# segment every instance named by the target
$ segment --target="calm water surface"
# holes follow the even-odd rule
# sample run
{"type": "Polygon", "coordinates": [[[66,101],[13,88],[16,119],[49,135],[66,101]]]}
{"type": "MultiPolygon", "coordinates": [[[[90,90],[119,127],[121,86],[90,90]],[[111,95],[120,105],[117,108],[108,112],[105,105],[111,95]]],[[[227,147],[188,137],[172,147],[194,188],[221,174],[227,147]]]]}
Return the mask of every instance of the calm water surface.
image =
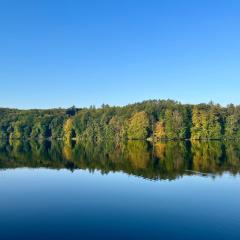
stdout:
{"type": "Polygon", "coordinates": [[[129,142],[124,144],[116,145],[109,143],[97,145],[55,142],[16,142],[0,142],[0,229],[1,239],[240,239],[240,144],[236,142],[198,142],[194,143],[184,142],[176,142],[158,143],[153,146],[145,142],[129,142]]]}

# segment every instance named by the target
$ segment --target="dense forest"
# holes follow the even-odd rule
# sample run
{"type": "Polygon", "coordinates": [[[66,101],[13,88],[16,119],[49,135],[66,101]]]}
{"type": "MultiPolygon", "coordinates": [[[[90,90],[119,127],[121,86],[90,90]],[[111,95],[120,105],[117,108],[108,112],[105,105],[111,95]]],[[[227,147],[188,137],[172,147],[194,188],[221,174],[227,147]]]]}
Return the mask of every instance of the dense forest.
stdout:
{"type": "Polygon", "coordinates": [[[184,104],[170,100],[150,100],[139,103],[131,104],[121,107],[102,105],[100,109],[93,106],[89,108],[80,108],[72,107],[68,109],[32,110],[24,110],[0,108],[0,138],[17,139],[61,139],[68,140],[75,139],[78,141],[84,140],[96,142],[101,142],[104,140],[108,140],[116,142],[127,139],[132,140],[156,140],[166,139],[170,140],[179,139],[205,140],[212,139],[236,139],[240,138],[240,106],[236,106],[232,104],[225,107],[213,103],[196,105],[184,104]]]}

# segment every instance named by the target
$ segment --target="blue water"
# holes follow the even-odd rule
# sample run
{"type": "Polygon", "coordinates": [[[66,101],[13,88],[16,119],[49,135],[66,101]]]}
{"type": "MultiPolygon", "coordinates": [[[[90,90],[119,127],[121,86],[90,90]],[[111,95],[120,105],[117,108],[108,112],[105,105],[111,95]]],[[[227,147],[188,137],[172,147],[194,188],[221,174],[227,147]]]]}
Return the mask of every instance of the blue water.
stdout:
{"type": "Polygon", "coordinates": [[[72,171],[64,169],[58,170],[42,168],[17,168],[0,170],[0,229],[1,239],[240,239],[240,176],[226,172],[216,176],[184,175],[172,180],[158,180],[154,181],[119,171],[114,173],[103,174],[99,171],[89,172],[89,170],[76,170],[72,171]]]}

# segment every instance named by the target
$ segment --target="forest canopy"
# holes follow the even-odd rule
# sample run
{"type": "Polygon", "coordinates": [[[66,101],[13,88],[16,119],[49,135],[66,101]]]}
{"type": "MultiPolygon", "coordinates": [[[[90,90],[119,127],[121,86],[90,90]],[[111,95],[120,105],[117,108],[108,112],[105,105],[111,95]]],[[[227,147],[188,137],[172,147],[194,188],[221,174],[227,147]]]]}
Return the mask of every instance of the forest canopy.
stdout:
{"type": "Polygon", "coordinates": [[[104,140],[118,141],[128,139],[154,140],[169,139],[190,139],[194,140],[209,139],[236,139],[240,138],[240,105],[236,106],[232,104],[225,107],[213,103],[193,105],[189,104],[184,104],[171,100],[150,100],[121,107],[104,105],[99,108],[92,107],[88,108],[80,108],[72,107],[68,109],[30,110],[20,110],[16,109],[0,108],[0,138],[19,139],[62,139],[69,140],[73,139],[100,142],[104,140]]]}

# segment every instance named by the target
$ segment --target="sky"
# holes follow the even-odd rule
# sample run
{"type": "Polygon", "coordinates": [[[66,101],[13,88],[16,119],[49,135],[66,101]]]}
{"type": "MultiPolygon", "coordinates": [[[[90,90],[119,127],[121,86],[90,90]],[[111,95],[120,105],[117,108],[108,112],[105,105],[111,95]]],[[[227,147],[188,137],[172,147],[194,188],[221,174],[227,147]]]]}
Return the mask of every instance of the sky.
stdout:
{"type": "Polygon", "coordinates": [[[213,101],[225,105],[229,103],[240,104],[240,1],[234,0],[95,0],[0,0],[0,106],[25,109],[38,108],[69,107],[73,105],[83,107],[92,105],[99,106],[103,103],[113,105],[123,105],[150,99],[171,99],[186,103],[197,103],[213,101]]]}

